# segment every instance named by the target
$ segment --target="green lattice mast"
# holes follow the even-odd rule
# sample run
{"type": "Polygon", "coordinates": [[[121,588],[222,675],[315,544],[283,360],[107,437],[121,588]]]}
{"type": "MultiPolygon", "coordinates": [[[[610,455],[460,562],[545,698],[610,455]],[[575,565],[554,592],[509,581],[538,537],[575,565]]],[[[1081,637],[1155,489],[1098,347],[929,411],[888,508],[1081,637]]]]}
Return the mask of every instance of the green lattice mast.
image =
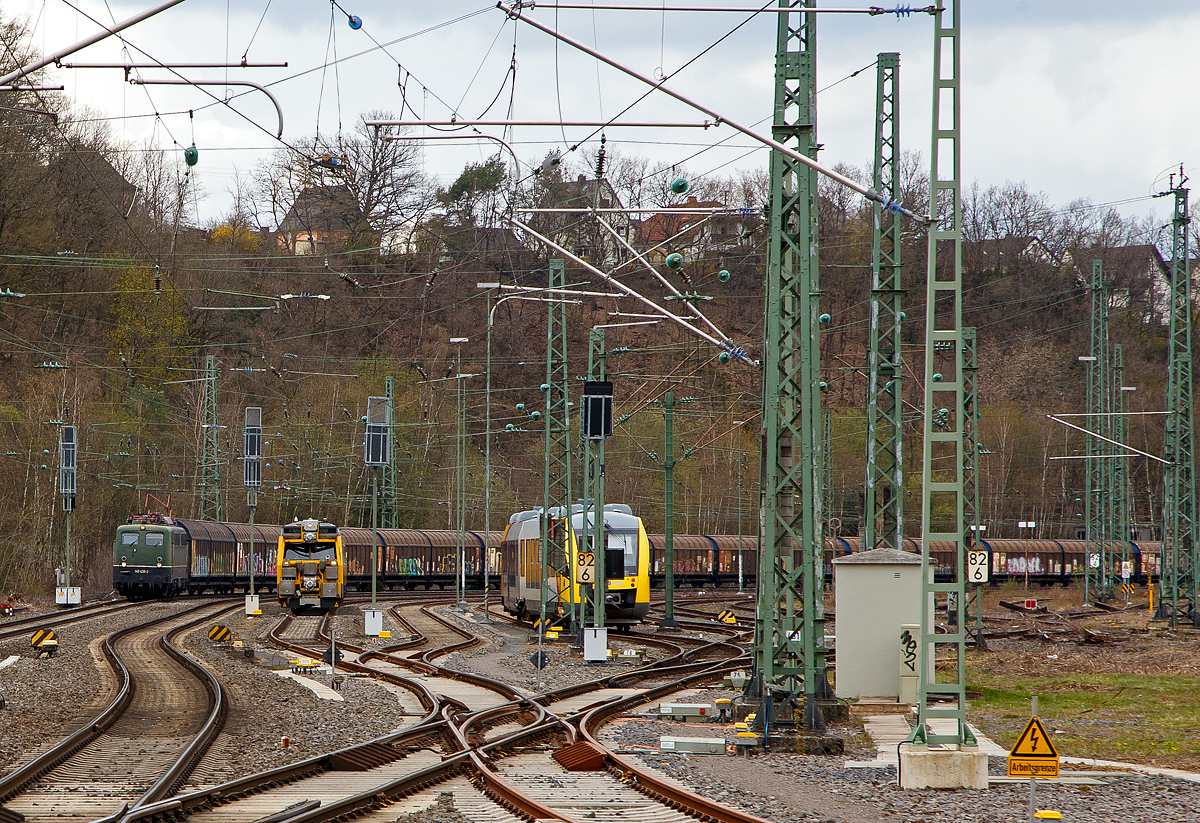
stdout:
{"type": "MultiPolygon", "coordinates": [[[[591,585],[592,625],[597,628],[603,628],[605,624],[605,614],[602,605],[606,591],[606,554],[607,550],[602,531],[598,540],[596,529],[603,529],[604,483],[603,469],[605,440],[601,438],[596,440],[594,451],[592,439],[584,436],[583,498],[584,502],[583,531],[576,537],[583,550],[593,552],[594,581],[591,585]],[[587,514],[589,505],[594,505],[593,523],[589,524],[587,514]]],[[[588,382],[607,381],[605,328],[593,328],[589,331],[588,346],[588,382]]],[[[581,594],[580,602],[581,627],[587,625],[586,605],[581,594]]],[[[585,434],[581,425],[581,434],[585,434]]]]}
{"type": "Polygon", "coordinates": [[[1169,318],[1168,370],[1164,446],[1164,517],[1160,613],[1176,625],[1182,618],[1200,627],[1200,594],[1198,590],[1195,523],[1195,460],[1194,449],[1190,281],[1187,248],[1187,229],[1190,222],[1186,181],[1181,168],[1179,185],[1169,191],[1174,197],[1169,318]]]}
{"type": "MultiPolygon", "coordinates": [[[[982,451],[978,441],[978,422],[980,418],[977,381],[978,373],[977,336],[975,327],[963,327],[962,332],[961,364],[963,384],[963,480],[964,542],[967,551],[973,549],[982,537],[979,501],[979,457],[982,451]]],[[[986,648],[982,630],[982,583],[975,586],[974,610],[976,621],[976,633],[975,640],[977,648],[986,648]]]]}
{"type": "MultiPolygon", "coordinates": [[[[566,541],[567,528],[548,530],[548,513],[552,509],[561,507],[569,521],[571,501],[571,458],[566,313],[566,302],[548,301],[546,381],[542,388],[545,397],[544,408],[545,437],[543,503],[547,515],[543,517],[542,566],[544,570],[542,588],[542,609],[543,627],[548,598],[560,603],[565,599],[556,584],[559,576],[570,578],[566,541]],[[548,586],[552,577],[555,581],[555,591],[549,592],[548,586]]],[[[551,259],[549,263],[548,289],[562,291],[565,286],[565,272],[563,259],[551,259]]]]}
{"type": "Polygon", "coordinates": [[[1114,457],[1111,462],[1111,476],[1112,490],[1110,496],[1112,511],[1110,520],[1114,528],[1114,538],[1120,555],[1114,557],[1114,562],[1124,563],[1130,560],[1130,542],[1128,501],[1129,495],[1127,459],[1124,455],[1128,453],[1122,446],[1126,443],[1125,402],[1123,353],[1122,344],[1114,344],[1111,392],[1114,414],[1112,418],[1111,435],[1113,440],[1122,445],[1113,447],[1114,457]]]}
{"type": "Polygon", "coordinates": [[[203,405],[202,444],[200,466],[200,503],[199,520],[223,521],[218,419],[217,412],[217,369],[215,356],[209,354],[206,358],[203,405]]]}
{"type": "MultiPolygon", "coordinates": [[[[872,259],[872,282],[869,325],[866,484],[864,545],[871,548],[903,549],[903,506],[901,330],[901,225],[899,216],[876,202],[873,206],[872,259]]],[[[877,65],[877,110],[875,134],[874,189],[894,201],[899,201],[899,53],[880,53],[877,65]]]]}
{"type": "Polygon", "coordinates": [[[1086,435],[1086,483],[1084,503],[1086,530],[1086,559],[1084,573],[1084,602],[1093,600],[1105,601],[1111,598],[1111,587],[1110,480],[1111,444],[1105,440],[1110,438],[1111,385],[1107,319],[1108,303],[1102,261],[1094,260],[1090,285],[1091,310],[1090,355],[1086,358],[1088,375],[1087,392],[1087,431],[1096,433],[1086,435]]]}
{"type": "MultiPolygon", "coordinates": [[[[805,728],[820,729],[823,725],[817,701],[830,696],[823,643],[823,544],[820,490],[821,457],[820,428],[817,215],[815,172],[778,151],[770,157],[769,243],[765,308],[763,505],[755,669],[751,693],[763,701],[756,718],[775,727],[793,724],[796,711],[802,709],[805,728]]],[[[778,13],[774,108],[772,135],[775,140],[807,156],[816,157],[815,15],[788,11],[778,13]]],[[[780,1],[780,8],[799,9],[814,3],[780,1]]]]}
{"type": "Polygon", "coordinates": [[[933,223],[929,226],[925,326],[923,474],[922,503],[922,639],[918,654],[920,682],[919,717],[912,738],[913,742],[975,746],[975,740],[966,722],[965,677],[965,579],[964,532],[967,526],[964,499],[964,393],[961,264],[962,239],[960,111],[960,0],[951,0],[935,17],[932,135],[929,202],[933,223]],[[940,583],[932,581],[930,549],[934,541],[948,541],[956,547],[950,581],[940,583]],[[956,618],[948,633],[938,633],[932,604],[935,598],[953,599],[956,618]],[[934,733],[926,724],[936,718],[954,718],[957,730],[952,734],[934,733]],[[949,667],[934,674],[933,660],[949,660],[949,667]],[[937,655],[938,649],[946,649],[951,655],[937,655]]]}
{"type": "MultiPolygon", "coordinates": [[[[821,480],[821,508],[826,524],[830,524],[835,509],[834,504],[834,493],[832,469],[832,461],[828,458],[832,453],[833,425],[833,409],[825,406],[822,410],[822,422],[820,434],[821,440],[821,449],[820,453],[827,458],[822,461],[821,480]]],[[[831,529],[831,534],[836,532],[831,529]]]]}

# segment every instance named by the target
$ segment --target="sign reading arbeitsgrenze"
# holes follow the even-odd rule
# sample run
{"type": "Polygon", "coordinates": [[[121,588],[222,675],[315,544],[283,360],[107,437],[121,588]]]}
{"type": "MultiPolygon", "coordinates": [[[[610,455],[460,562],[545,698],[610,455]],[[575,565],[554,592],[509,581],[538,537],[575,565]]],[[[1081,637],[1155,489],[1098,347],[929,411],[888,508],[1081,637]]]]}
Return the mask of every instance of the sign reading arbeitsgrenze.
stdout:
{"type": "Polygon", "coordinates": [[[1059,766],[1058,753],[1037,716],[1033,716],[1009,753],[1007,771],[1008,777],[1056,778],[1059,776],[1059,766]]]}

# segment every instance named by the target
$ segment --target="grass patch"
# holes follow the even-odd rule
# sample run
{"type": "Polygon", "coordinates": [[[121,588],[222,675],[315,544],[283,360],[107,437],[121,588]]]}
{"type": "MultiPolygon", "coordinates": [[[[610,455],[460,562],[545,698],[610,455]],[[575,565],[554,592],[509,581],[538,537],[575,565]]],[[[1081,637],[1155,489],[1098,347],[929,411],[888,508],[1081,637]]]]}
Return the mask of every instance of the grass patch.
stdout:
{"type": "Polygon", "coordinates": [[[1060,755],[1129,761],[1181,768],[1200,769],[1200,702],[1195,698],[1200,691],[1200,677],[1179,675],[1073,674],[1016,677],[975,660],[968,663],[968,687],[981,691],[981,697],[971,702],[970,715],[973,723],[1002,746],[1011,747],[1029,719],[1031,697],[1035,694],[1039,697],[1039,716],[1050,734],[1060,755]]]}

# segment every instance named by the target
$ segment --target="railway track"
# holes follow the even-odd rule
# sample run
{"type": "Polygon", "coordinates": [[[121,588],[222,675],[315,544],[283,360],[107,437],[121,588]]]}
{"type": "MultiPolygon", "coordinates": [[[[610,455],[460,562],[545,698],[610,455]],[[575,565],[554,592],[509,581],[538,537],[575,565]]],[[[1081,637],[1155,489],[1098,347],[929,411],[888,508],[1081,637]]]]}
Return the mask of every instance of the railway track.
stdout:
{"type": "Polygon", "coordinates": [[[109,615],[138,607],[138,603],[124,601],[116,603],[97,603],[75,609],[52,612],[29,617],[0,621],[0,641],[21,636],[43,628],[55,628],[109,615]]]}
{"type": "Polygon", "coordinates": [[[119,681],[113,701],[91,722],[22,765],[0,780],[0,797],[7,809],[29,821],[92,821],[119,810],[153,803],[177,790],[219,732],[225,716],[226,700],[220,683],[173,644],[173,638],[237,606],[206,603],[110,634],[104,644],[104,653],[119,681]]]}
{"type": "MultiPolygon", "coordinates": [[[[437,804],[448,792],[456,808],[478,823],[507,823],[543,814],[556,818],[492,767],[511,751],[537,750],[544,756],[550,747],[573,742],[579,733],[566,721],[583,716],[580,710],[613,697],[639,694],[626,681],[711,679],[724,670],[717,663],[684,661],[685,656],[728,645],[701,641],[691,647],[653,638],[673,650],[667,659],[645,671],[620,671],[590,682],[528,697],[497,681],[437,665],[437,658],[477,641],[467,632],[426,607],[403,603],[392,616],[411,635],[395,645],[365,651],[339,642],[355,656],[338,666],[346,671],[393,679],[424,688],[431,710],[417,726],[343,751],[180,797],[129,820],[173,817],[215,823],[223,821],[268,820],[291,823],[334,819],[395,820],[398,812],[437,804]],[[448,693],[464,686],[477,690],[465,699],[448,693]],[[547,705],[563,709],[569,716],[560,717],[547,705]]],[[[274,636],[288,632],[285,620],[274,636]]],[[[318,642],[326,643],[325,631],[318,632],[318,642]]]]}
{"type": "MultiPolygon", "coordinates": [[[[352,654],[338,669],[395,683],[417,694],[427,712],[415,726],[336,752],[175,797],[141,795],[126,813],[109,815],[112,821],[168,820],[301,822],[346,819],[393,822],[398,814],[447,801],[474,823],[514,823],[518,820],[553,819],[579,821],[596,818],[636,823],[677,823],[682,815],[625,785],[642,779],[589,737],[588,719],[617,699],[626,708],[717,677],[744,663],[735,628],[699,624],[720,639],[634,635],[629,640],[664,649],[666,657],[641,669],[612,671],[590,682],[528,696],[499,681],[439,665],[438,658],[479,641],[471,633],[422,605],[403,603],[392,615],[411,635],[390,646],[362,650],[340,641],[338,646],[352,654]],[[574,744],[591,748],[607,772],[567,772],[550,757],[551,749],[574,744]]],[[[319,654],[329,640],[326,622],[314,618],[300,623],[286,619],[274,628],[274,642],[301,653],[319,654]]],[[[759,823],[755,818],[692,810],[691,814],[726,823],[759,823]]],[[[646,773],[647,786],[662,777],[646,773]]],[[[698,810],[708,802],[694,797],[698,810]]]]}

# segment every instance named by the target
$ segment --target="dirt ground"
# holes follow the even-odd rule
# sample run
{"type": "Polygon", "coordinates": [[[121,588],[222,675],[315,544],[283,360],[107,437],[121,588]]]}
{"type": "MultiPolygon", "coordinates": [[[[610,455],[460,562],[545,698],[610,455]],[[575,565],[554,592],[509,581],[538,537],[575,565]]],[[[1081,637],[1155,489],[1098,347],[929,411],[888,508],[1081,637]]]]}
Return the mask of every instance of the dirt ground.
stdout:
{"type": "Polygon", "coordinates": [[[971,700],[970,719],[1003,746],[1011,744],[1029,717],[1029,695],[1040,694],[1039,714],[1052,728],[1062,754],[1134,762],[1200,771],[1200,719],[1194,695],[1200,684],[1200,629],[1153,619],[1145,587],[1109,605],[1115,612],[1083,606],[1082,591],[1074,589],[1009,586],[984,591],[984,623],[987,651],[973,650],[968,653],[968,687],[981,689],[971,700]],[[1040,611],[1030,614],[1005,608],[1000,602],[1023,603],[1026,598],[1036,599],[1040,611]]]}

